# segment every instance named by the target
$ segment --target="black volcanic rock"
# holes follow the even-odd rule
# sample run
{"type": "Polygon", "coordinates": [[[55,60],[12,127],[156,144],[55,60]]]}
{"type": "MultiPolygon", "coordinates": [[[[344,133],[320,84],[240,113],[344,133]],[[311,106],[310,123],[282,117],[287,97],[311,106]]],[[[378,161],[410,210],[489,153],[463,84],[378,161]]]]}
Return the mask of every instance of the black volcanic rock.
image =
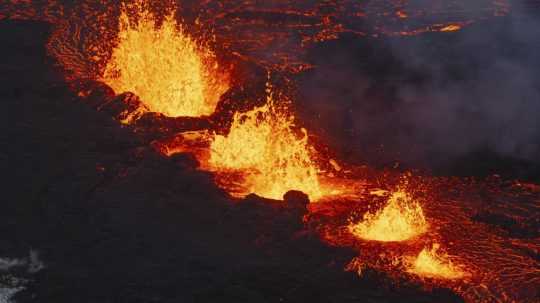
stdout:
{"type": "Polygon", "coordinates": [[[302,222],[303,216],[308,213],[307,206],[310,203],[309,198],[306,194],[300,191],[295,191],[293,190],[286,193],[283,198],[289,213],[294,217],[297,217],[299,222],[302,222]]]}
{"type": "Polygon", "coordinates": [[[85,102],[97,110],[109,102],[111,102],[116,96],[113,89],[107,85],[101,82],[95,81],[87,81],[77,84],[81,95],[85,96],[85,102]]]}
{"type": "Polygon", "coordinates": [[[291,207],[296,208],[301,208],[305,209],[306,207],[310,202],[308,195],[300,191],[292,190],[284,194],[283,198],[286,203],[291,207]]]}
{"type": "Polygon", "coordinates": [[[200,164],[196,157],[191,153],[176,153],[172,155],[171,154],[170,159],[179,167],[185,169],[194,169],[199,168],[200,164]]]}
{"type": "MultiPolygon", "coordinates": [[[[460,302],[458,298],[407,287],[390,290],[379,287],[381,280],[371,279],[370,284],[342,270],[352,256],[352,252],[327,246],[314,237],[294,237],[298,217],[287,216],[283,201],[271,206],[263,200],[246,203],[228,198],[214,183],[212,174],[178,167],[179,163],[190,163],[189,159],[167,158],[153,152],[132,128],[122,126],[107,113],[95,109],[58,81],[63,75],[55,74],[51,58],[47,58],[44,46],[48,26],[40,23],[26,22],[0,22],[0,36],[7,47],[1,49],[0,64],[2,107],[0,118],[2,124],[0,158],[2,193],[0,216],[0,256],[25,255],[31,248],[40,252],[45,268],[30,278],[29,286],[15,297],[16,302],[92,303],[135,302],[373,302],[460,302]],[[30,59],[33,64],[21,64],[30,59]]],[[[299,205],[306,202],[298,193],[287,201],[298,199],[299,205]]],[[[108,99],[109,93],[105,90],[102,95],[108,99]]]]}

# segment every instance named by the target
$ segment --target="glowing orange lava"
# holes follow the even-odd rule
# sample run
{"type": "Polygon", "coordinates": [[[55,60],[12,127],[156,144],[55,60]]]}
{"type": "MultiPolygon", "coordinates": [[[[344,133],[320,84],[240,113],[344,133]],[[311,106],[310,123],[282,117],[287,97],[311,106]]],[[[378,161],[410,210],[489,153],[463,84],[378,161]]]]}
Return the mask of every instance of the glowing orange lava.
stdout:
{"type": "Polygon", "coordinates": [[[460,30],[462,27],[461,25],[457,24],[451,24],[446,26],[439,30],[442,32],[452,32],[460,30]]]}
{"type": "Polygon", "coordinates": [[[413,238],[426,232],[428,225],[423,212],[422,208],[419,203],[412,198],[405,190],[399,189],[391,194],[385,207],[377,213],[365,213],[363,221],[349,226],[350,232],[357,237],[368,240],[387,242],[398,241],[404,241],[413,238]]]}
{"type": "Polygon", "coordinates": [[[284,107],[280,107],[274,99],[274,94],[268,89],[267,104],[245,113],[236,113],[229,134],[225,136],[216,135],[211,144],[211,152],[209,163],[212,167],[218,170],[244,170],[244,181],[245,193],[255,193],[266,198],[281,199],[288,190],[300,190],[309,195],[312,200],[316,200],[323,196],[323,190],[318,178],[318,169],[312,157],[312,152],[308,143],[308,137],[305,129],[295,132],[294,118],[284,107]]]}
{"type": "Polygon", "coordinates": [[[421,277],[447,279],[458,279],[463,277],[467,274],[460,268],[451,262],[447,254],[439,252],[440,246],[439,244],[434,244],[430,249],[424,248],[413,261],[408,271],[421,277]]]}
{"type": "MultiPolygon", "coordinates": [[[[215,120],[204,119],[203,126],[184,132],[175,123],[184,119],[155,119],[153,115],[133,129],[142,135],[142,142],[155,138],[150,145],[167,157],[181,152],[196,155],[197,162],[187,154],[170,161],[186,172],[198,168],[214,172],[216,184],[234,196],[241,197],[253,192],[265,198],[280,199],[289,189],[306,192],[312,201],[326,201],[308,206],[306,231],[316,231],[331,247],[344,247],[358,254],[345,268],[360,275],[372,269],[392,277],[418,277],[425,286],[450,288],[466,302],[536,302],[540,281],[538,255],[540,244],[537,231],[540,185],[468,178],[415,176],[414,187],[399,187],[393,193],[383,189],[394,183],[402,173],[389,169],[380,171],[365,165],[359,167],[323,157],[314,150],[308,139],[307,131],[295,125],[295,118],[287,105],[291,101],[268,88],[266,104],[247,112],[234,114],[230,130],[226,135],[215,134],[215,120]],[[350,214],[383,201],[382,207],[369,211],[359,221],[346,221],[350,214]],[[421,186],[430,203],[416,198],[421,186]]],[[[48,52],[65,68],[67,80],[76,88],[87,80],[103,80],[118,94],[129,91],[139,96],[143,105],[134,110],[130,106],[114,118],[129,125],[150,110],[172,117],[209,115],[213,112],[220,97],[229,87],[229,75],[220,65],[206,38],[194,38],[170,11],[183,1],[128,1],[122,6],[117,25],[118,7],[102,0],[67,5],[55,0],[34,2],[14,1],[0,9],[0,18],[45,20],[55,26],[47,45],[48,52]],[[169,7],[164,14],[155,10],[159,7],[169,7]]],[[[468,5],[447,5],[403,4],[408,1],[390,0],[386,6],[376,1],[331,0],[318,2],[286,1],[276,6],[275,0],[255,5],[250,1],[194,1],[187,6],[198,15],[196,24],[214,29],[224,55],[236,57],[248,64],[286,75],[318,68],[312,63],[311,51],[332,40],[340,46],[343,37],[358,37],[411,36],[439,32],[456,32],[475,24],[484,27],[489,16],[506,16],[512,11],[508,0],[487,0],[481,11],[473,14],[468,5]]],[[[93,90],[85,87],[79,92],[81,99],[87,98],[93,90]]],[[[252,80],[259,81],[259,75],[243,79],[246,89],[252,80]]],[[[245,89],[246,98],[257,92],[245,89]]],[[[96,102],[102,97],[96,88],[96,102]]],[[[146,151],[133,155],[145,157],[146,151]]]]}
{"type": "Polygon", "coordinates": [[[117,94],[129,91],[138,95],[150,111],[162,113],[168,116],[196,116],[209,115],[214,111],[220,96],[228,89],[229,85],[227,75],[221,72],[215,56],[206,45],[198,42],[188,35],[181,24],[177,24],[172,13],[166,16],[160,26],[156,23],[156,18],[140,0],[131,7],[123,4],[119,22],[118,44],[114,49],[105,69],[102,80],[114,89],[117,94]],[[128,8],[136,10],[135,16],[131,19],[127,12],[128,8]]]}

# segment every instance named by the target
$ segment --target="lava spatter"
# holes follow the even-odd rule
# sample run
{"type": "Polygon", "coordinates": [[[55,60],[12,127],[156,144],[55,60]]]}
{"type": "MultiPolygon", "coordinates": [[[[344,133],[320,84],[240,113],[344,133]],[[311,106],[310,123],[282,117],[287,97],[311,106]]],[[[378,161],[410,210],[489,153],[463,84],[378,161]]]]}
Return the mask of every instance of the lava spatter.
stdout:
{"type": "Polygon", "coordinates": [[[118,42],[114,49],[103,74],[102,80],[114,89],[117,94],[129,91],[138,95],[149,110],[173,117],[182,116],[201,116],[213,113],[221,95],[228,89],[228,75],[221,70],[214,54],[205,43],[196,40],[188,34],[182,24],[177,24],[172,13],[165,16],[162,23],[158,26],[156,16],[145,6],[143,2],[139,1],[129,11],[135,11],[134,16],[128,15],[128,5],[122,6],[119,22],[118,42]]]}
{"type": "MultiPolygon", "coordinates": [[[[288,190],[300,190],[308,194],[310,198],[315,200],[320,198],[324,191],[318,179],[318,169],[313,159],[306,129],[295,131],[294,118],[287,110],[285,106],[279,104],[273,91],[268,88],[266,104],[245,113],[235,113],[232,124],[228,135],[216,135],[210,146],[211,155],[209,161],[210,166],[215,170],[241,170],[244,190],[240,195],[255,193],[261,196],[274,199],[281,199],[288,190]]],[[[286,99],[281,102],[286,103],[286,99]]]]}
{"type": "Polygon", "coordinates": [[[467,275],[461,268],[452,262],[447,254],[441,251],[439,244],[435,243],[431,248],[425,247],[414,259],[409,266],[408,272],[412,273],[421,277],[445,279],[460,279],[467,275]]]}
{"type": "Polygon", "coordinates": [[[386,242],[399,241],[404,241],[413,238],[426,232],[428,225],[423,211],[421,205],[410,196],[410,194],[403,189],[399,189],[390,194],[388,201],[384,208],[374,213],[366,213],[362,221],[349,226],[350,232],[355,236],[362,239],[386,242]]]}

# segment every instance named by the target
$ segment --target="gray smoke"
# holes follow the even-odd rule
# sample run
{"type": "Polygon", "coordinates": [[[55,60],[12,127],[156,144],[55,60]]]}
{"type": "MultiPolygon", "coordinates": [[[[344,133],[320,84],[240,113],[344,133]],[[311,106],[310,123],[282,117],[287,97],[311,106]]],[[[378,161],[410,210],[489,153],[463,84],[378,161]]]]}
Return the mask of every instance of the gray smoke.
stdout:
{"type": "MultiPolygon", "coordinates": [[[[308,115],[310,110],[322,117],[317,121],[320,131],[330,137],[335,137],[343,149],[350,149],[352,153],[364,154],[368,161],[386,161],[397,160],[414,165],[434,165],[476,152],[485,151],[509,158],[540,163],[540,32],[540,21],[525,8],[514,5],[511,15],[479,22],[457,33],[430,33],[414,37],[390,37],[361,41],[357,39],[336,43],[314,53],[313,57],[320,69],[307,76],[301,89],[307,108],[304,113],[308,115]]],[[[469,1],[471,9],[480,5],[474,1],[469,1]]]]}

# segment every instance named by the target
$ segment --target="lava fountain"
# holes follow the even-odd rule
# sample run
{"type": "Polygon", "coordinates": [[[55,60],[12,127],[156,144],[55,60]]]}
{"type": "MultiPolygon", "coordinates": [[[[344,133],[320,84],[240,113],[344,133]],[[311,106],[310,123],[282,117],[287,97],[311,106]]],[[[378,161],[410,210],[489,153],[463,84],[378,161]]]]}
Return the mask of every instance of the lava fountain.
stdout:
{"type": "Polygon", "coordinates": [[[408,271],[421,277],[445,279],[457,279],[462,278],[466,275],[464,271],[453,263],[449,258],[447,254],[439,252],[440,246],[439,244],[433,244],[431,248],[424,248],[413,261],[408,271]]]}
{"type": "Polygon", "coordinates": [[[229,88],[228,75],[220,68],[215,55],[205,43],[197,41],[188,35],[184,27],[176,22],[173,13],[166,15],[163,20],[162,24],[158,25],[156,16],[141,1],[131,5],[123,4],[119,20],[118,42],[114,49],[103,73],[102,80],[111,87],[117,94],[129,91],[138,95],[149,110],[173,117],[182,116],[201,116],[213,113],[221,95],[229,88]],[[128,11],[135,11],[129,16],[128,11]]]}
{"type": "Polygon", "coordinates": [[[403,241],[413,238],[422,234],[427,231],[428,225],[423,212],[421,205],[410,196],[410,194],[403,189],[399,189],[391,194],[385,207],[380,211],[373,213],[368,212],[364,216],[363,221],[350,225],[349,230],[354,236],[364,239],[384,242],[403,241]]]}
{"type": "Polygon", "coordinates": [[[243,185],[245,189],[240,195],[248,193],[255,193],[266,198],[281,199],[288,190],[299,190],[305,192],[313,201],[323,197],[324,191],[318,179],[318,169],[312,157],[313,152],[309,145],[307,131],[302,128],[296,131],[294,118],[283,104],[288,102],[285,98],[279,105],[276,101],[274,93],[268,88],[266,104],[244,113],[235,113],[230,131],[227,135],[215,135],[210,147],[211,152],[209,163],[214,170],[222,171],[233,170],[242,171],[243,185]]]}
{"type": "MultiPolygon", "coordinates": [[[[329,161],[330,171],[325,171],[324,164],[310,144],[306,130],[295,125],[295,117],[286,105],[290,100],[273,93],[269,88],[266,104],[247,112],[235,113],[227,135],[215,134],[214,125],[169,136],[168,131],[155,125],[181,123],[180,119],[151,119],[137,127],[165,141],[153,141],[163,154],[192,153],[209,169],[216,173],[216,182],[234,196],[255,193],[266,198],[279,199],[289,190],[303,190],[314,202],[343,192],[339,185],[352,187],[359,198],[330,200],[309,207],[310,213],[305,219],[309,226],[318,229],[322,238],[334,246],[350,247],[359,253],[351,263],[351,269],[371,268],[396,276],[404,274],[421,278],[425,284],[451,288],[468,302],[484,302],[486,297],[494,301],[531,302],[538,298],[539,278],[537,218],[539,194],[506,182],[493,184],[455,178],[424,177],[429,186],[430,203],[420,203],[402,187],[387,195],[386,204],[376,211],[368,211],[359,222],[344,222],[350,213],[362,208],[370,189],[380,188],[381,183],[394,184],[393,173],[353,167],[344,163],[344,170],[333,160],[329,161]],[[426,242],[444,244],[444,250],[437,244],[425,246],[426,242]],[[424,214],[429,215],[429,225],[424,214]]],[[[194,38],[169,10],[163,15],[149,6],[174,6],[157,2],[134,0],[135,4],[109,5],[102,1],[81,1],[80,5],[63,6],[61,2],[53,1],[38,5],[28,1],[11,1],[12,5],[0,8],[0,18],[45,20],[56,26],[46,47],[64,68],[67,80],[102,80],[118,94],[129,91],[139,96],[144,104],[139,110],[158,112],[171,117],[208,115],[213,112],[220,97],[229,87],[229,75],[219,63],[207,39],[194,38]]],[[[329,40],[341,43],[341,32],[347,37],[411,36],[429,32],[456,32],[482,20],[463,15],[467,19],[453,15],[449,8],[432,10],[422,7],[417,8],[394,1],[395,5],[384,6],[347,1],[332,1],[307,10],[301,0],[271,11],[247,2],[218,4],[214,1],[199,1],[199,22],[215,29],[228,52],[275,72],[284,71],[298,73],[313,67],[305,55],[312,47],[329,40]],[[374,28],[357,27],[361,23],[376,24],[374,28]]],[[[506,1],[496,1],[495,10],[487,9],[481,14],[507,15],[509,8],[506,1]]]]}

